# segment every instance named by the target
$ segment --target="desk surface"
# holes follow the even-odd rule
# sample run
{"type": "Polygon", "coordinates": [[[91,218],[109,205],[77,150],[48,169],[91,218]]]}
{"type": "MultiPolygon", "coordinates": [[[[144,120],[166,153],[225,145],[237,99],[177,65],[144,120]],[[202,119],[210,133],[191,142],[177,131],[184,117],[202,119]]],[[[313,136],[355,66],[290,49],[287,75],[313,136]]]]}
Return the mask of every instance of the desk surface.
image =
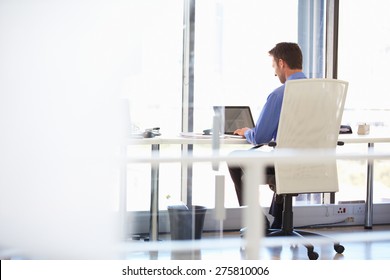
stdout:
{"type": "MultiPolygon", "coordinates": [[[[208,144],[212,143],[212,138],[199,138],[195,137],[169,136],[158,136],[153,138],[130,138],[128,142],[130,144],[138,145],[141,144],[150,144],[148,145],[157,144],[208,144]]],[[[249,144],[245,138],[232,138],[226,137],[220,139],[220,144],[249,144]]]]}
{"type": "MultiPolygon", "coordinates": [[[[212,142],[212,138],[183,137],[179,135],[175,136],[159,136],[152,138],[131,138],[128,140],[128,144],[138,145],[143,144],[149,145],[156,144],[209,144],[212,142]]],[[[345,143],[386,143],[390,142],[390,128],[376,128],[371,130],[370,134],[366,135],[359,135],[355,132],[352,134],[340,134],[339,141],[343,141],[345,143]]],[[[250,144],[243,138],[230,138],[228,136],[220,139],[221,144],[250,144]]]]}
{"type": "Polygon", "coordinates": [[[381,129],[383,128],[379,129],[375,129],[367,135],[357,135],[356,133],[350,134],[341,134],[339,137],[339,141],[343,141],[345,143],[383,143],[390,142],[390,131],[387,127],[387,129],[381,129]]]}
{"type": "MultiPolygon", "coordinates": [[[[128,139],[128,145],[149,145],[172,144],[208,144],[212,143],[212,138],[183,137],[178,135],[172,137],[164,135],[152,138],[138,138],[128,139]]],[[[338,140],[347,143],[390,143],[390,128],[376,128],[371,130],[370,134],[366,135],[357,135],[357,133],[349,134],[340,134],[338,140]]],[[[154,218],[158,216],[158,191],[157,192],[157,196],[155,189],[158,189],[158,179],[152,179],[152,183],[151,214],[152,212],[151,219],[150,236],[151,240],[158,240],[158,219],[154,218]]],[[[365,228],[372,228],[373,213],[372,208],[373,203],[372,198],[373,184],[372,180],[367,180],[367,195],[365,217],[365,228]]],[[[244,145],[246,144],[250,145],[243,137],[242,139],[236,138],[227,138],[221,138],[220,144],[240,144],[244,145]]],[[[373,169],[373,165],[368,163],[369,165],[367,178],[372,178],[373,169]]],[[[151,173],[158,177],[158,172],[153,172],[153,168],[151,173]]]]}

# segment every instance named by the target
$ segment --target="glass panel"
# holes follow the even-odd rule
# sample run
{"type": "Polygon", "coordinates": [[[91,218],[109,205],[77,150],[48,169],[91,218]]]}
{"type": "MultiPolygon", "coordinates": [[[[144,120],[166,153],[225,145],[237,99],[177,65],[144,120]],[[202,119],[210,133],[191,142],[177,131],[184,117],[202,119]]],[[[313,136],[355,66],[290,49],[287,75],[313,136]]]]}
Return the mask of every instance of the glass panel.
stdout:
{"type": "MultiPolygon", "coordinates": [[[[128,26],[132,35],[130,46],[131,61],[127,64],[129,74],[123,85],[122,96],[129,101],[130,117],[134,131],[142,133],[149,128],[159,127],[162,136],[178,135],[181,129],[181,115],[182,105],[181,101],[182,87],[183,23],[183,0],[167,1],[153,0],[131,2],[132,8],[129,17],[130,24],[128,26]]],[[[128,210],[148,210],[150,206],[151,171],[150,164],[133,164],[128,166],[128,210]]],[[[166,209],[167,197],[180,200],[176,196],[180,196],[180,172],[181,168],[179,164],[161,164],[159,174],[159,184],[160,188],[159,203],[161,209],[166,209]]],[[[148,156],[151,152],[150,145],[136,145],[128,149],[128,156],[148,156]]],[[[180,156],[180,145],[166,146],[160,147],[161,156],[180,156]]]]}
{"type": "MultiPolygon", "coordinates": [[[[267,52],[277,43],[283,41],[298,42],[298,17],[298,1],[285,0],[269,1],[243,0],[245,1],[196,0],[195,77],[194,122],[194,131],[198,132],[211,127],[213,115],[213,106],[220,105],[237,105],[250,106],[255,121],[256,121],[269,93],[281,84],[274,74],[270,57],[267,52]],[[280,18],[283,22],[289,24],[280,24],[280,18]]],[[[194,166],[193,185],[193,202],[213,207],[214,203],[214,174],[225,174],[226,192],[226,207],[237,207],[238,203],[231,179],[225,164],[221,164],[219,172],[213,172],[208,164],[198,164],[194,166]]],[[[261,203],[268,207],[273,193],[267,188],[261,188],[261,203]]],[[[246,150],[250,148],[249,144],[241,147],[233,146],[227,146],[220,152],[225,155],[234,150],[241,149],[246,150]]],[[[199,153],[209,152],[206,146],[202,150],[196,146],[194,153],[199,153]]]]}
{"type": "Polygon", "coordinates": [[[250,105],[255,116],[257,117],[268,94],[281,83],[274,75],[271,61],[267,52],[277,43],[281,41],[288,41],[297,42],[297,1],[280,0],[267,2],[252,0],[236,1],[198,0],[196,12],[195,67],[195,115],[194,126],[195,130],[201,130],[209,126],[213,111],[212,107],[216,105],[250,105]],[[290,24],[279,24],[279,18],[290,24]],[[278,17],[275,16],[274,11],[278,11],[278,17]]]}
{"type": "MultiPolygon", "coordinates": [[[[212,127],[213,105],[250,105],[255,121],[269,93],[281,83],[274,76],[268,52],[278,41],[298,41],[298,33],[307,34],[309,29],[304,27],[311,22],[309,15],[306,21],[301,20],[298,25],[298,1],[282,0],[268,2],[251,0],[240,1],[196,0],[195,58],[194,131],[199,132],[212,127]],[[290,24],[284,25],[279,24],[280,18],[290,24]],[[277,17],[270,11],[279,11],[277,17]]],[[[151,5],[140,1],[136,5],[135,16],[138,23],[134,31],[136,40],[133,51],[135,62],[129,82],[130,110],[133,123],[142,130],[149,127],[160,126],[163,135],[176,135],[180,129],[181,93],[182,18],[183,8],[181,1],[151,5]],[[172,17],[159,20],[164,14],[160,8],[170,10],[172,17]],[[150,16],[138,18],[140,14],[150,16]],[[159,36],[164,32],[164,40],[159,36]]],[[[215,172],[210,168],[210,164],[195,164],[193,171],[193,203],[214,207],[214,193],[213,189],[215,172]]],[[[176,192],[180,183],[180,167],[167,167],[166,171],[160,173],[160,208],[165,210],[166,196],[178,198],[176,192]]],[[[221,165],[217,173],[226,175],[226,207],[234,207],[238,206],[230,176],[225,165],[221,165]]],[[[267,187],[261,195],[261,204],[268,207],[272,194],[267,187]]],[[[211,154],[210,146],[199,147],[197,144],[194,148],[194,155],[211,154]]],[[[140,209],[149,209],[149,196],[144,194],[142,200],[137,200],[134,205],[139,204],[144,205],[140,209]]],[[[220,153],[225,154],[237,149],[248,149],[248,146],[225,146],[220,153]]],[[[312,60],[309,46],[304,46],[304,61],[312,60]]],[[[149,188],[148,182],[143,182],[139,189],[149,188]]],[[[144,166],[143,174],[148,174],[148,167],[144,166]]],[[[317,32],[316,36],[323,36],[322,32],[317,32]]],[[[178,150],[171,153],[177,154],[178,150]]]]}
{"type": "Polygon", "coordinates": [[[142,130],[159,126],[162,134],[179,133],[181,125],[181,110],[182,62],[183,0],[169,1],[149,0],[151,1],[134,1],[132,12],[129,16],[132,38],[130,51],[132,59],[129,65],[129,77],[124,86],[123,95],[129,98],[131,119],[134,125],[142,130]]]}
{"type": "MultiPolygon", "coordinates": [[[[349,87],[343,123],[351,125],[354,132],[356,132],[358,123],[369,123],[372,130],[390,126],[390,104],[387,92],[383,91],[383,81],[387,81],[387,63],[390,59],[390,38],[383,35],[389,33],[390,27],[390,20],[387,15],[390,8],[390,2],[385,0],[376,0],[368,5],[366,0],[342,0],[340,4],[340,9],[338,63],[338,77],[349,82],[349,87]]],[[[349,162],[341,163],[340,167],[343,171],[340,180],[341,187],[336,200],[366,200],[366,174],[367,170],[366,161],[362,162],[349,162]]],[[[389,201],[390,184],[387,178],[390,168],[390,161],[374,161],[374,202],[389,201]]],[[[342,150],[347,149],[351,152],[367,152],[367,145],[345,145],[342,150]]],[[[375,144],[375,151],[388,150],[388,144],[375,144]]]]}
{"type": "MultiPolygon", "coordinates": [[[[383,35],[388,34],[390,27],[390,20],[387,13],[390,8],[390,2],[385,0],[377,0],[372,2],[371,5],[367,5],[367,1],[359,0],[345,0],[340,2],[339,43],[338,56],[339,54],[338,69],[338,78],[348,80],[350,83],[349,89],[350,93],[346,105],[347,108],[356,109],[384,109],[389,110],[389,103],[387,95],[383,94],[382,85],[387,77],[387,73],[386,69],[387,63],[390,59],[390,40],[388,36],[383,35]],[[368,17],[371,20],[363,20],[368,17]]],[[[354,121],[368,121],[367,112],[360,117],[365,117],[354,121]]],[[[390,119],[385,119],[378,116],[374,119],[383,122],[390,119]]]]}

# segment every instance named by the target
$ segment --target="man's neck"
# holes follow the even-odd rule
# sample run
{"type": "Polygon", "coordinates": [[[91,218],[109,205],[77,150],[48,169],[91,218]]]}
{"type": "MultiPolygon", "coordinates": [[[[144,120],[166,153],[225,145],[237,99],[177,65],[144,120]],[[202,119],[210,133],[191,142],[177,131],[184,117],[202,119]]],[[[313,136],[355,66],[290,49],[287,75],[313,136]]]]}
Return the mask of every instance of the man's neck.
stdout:
{"type": "Polygon", "coordinates": [[[287,69],[286,72],[286,79],[287,79],[292,75],[299,72],[302,72],[302,69],[287,69]]]}

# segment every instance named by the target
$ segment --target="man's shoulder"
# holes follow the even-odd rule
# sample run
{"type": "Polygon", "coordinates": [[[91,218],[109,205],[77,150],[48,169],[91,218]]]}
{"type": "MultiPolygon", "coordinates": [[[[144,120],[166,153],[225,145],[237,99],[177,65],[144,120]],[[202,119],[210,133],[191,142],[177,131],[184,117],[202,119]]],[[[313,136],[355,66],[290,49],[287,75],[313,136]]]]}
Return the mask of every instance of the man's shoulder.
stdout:
{"type": "Polygon", "coordinates": [[[305,74],[302,72],[297,72],[293,74],[286,80],[294,80],[301,79],[305,79],[307,78],[305,74]]]}
{"type": "Polygon", "coordinates": [[[271,97],[272,96],[277,96],[283,94],[284,92],[285,85],[283,83],[282,85],[273,90],[269,96],[271,97]]]}

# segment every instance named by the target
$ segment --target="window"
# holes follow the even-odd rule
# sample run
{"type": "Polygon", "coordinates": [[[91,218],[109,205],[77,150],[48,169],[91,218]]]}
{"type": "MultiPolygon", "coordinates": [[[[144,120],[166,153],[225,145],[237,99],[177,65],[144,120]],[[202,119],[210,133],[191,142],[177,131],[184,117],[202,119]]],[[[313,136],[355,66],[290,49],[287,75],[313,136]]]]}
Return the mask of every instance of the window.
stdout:
{"type": "Polygon", "coordinates": [[[255,118],[258,116],[268,94],[281,83],[275,78],[268,52],[275,44],[281,41],[290,41],[297,42],[298,38],[298,2],[289,0],[267,1],[246,0],[242,1],[198,0],[196,4],[195,53],[195,72],[194,129],[198,131],[210,126],[212,119],[214,105],[250,105],[255,118]],[[288,24],[280,24],[281,17],[288,24]]]}
{"type": "MultiPolygon", "coordinates": [[[[296,41],[301,45],[304,55],[304,71],[308,77],[324,77],[324,25],[325,1],[302,1],[280,0],[267,2],[252,0],[197,0],[195,10],[194,97],[194,132],[212,127],[213,105],[250,105],[256,120],[268,94],[281,83],[274,77],[268,52],[278,41],[296,41]]],[[[164,135],[176,135],[181,129],[182,60],[183,44],[183,2],[136,1],[134,12],[134,33],[133,62],[126,92],[130,96],[132,120],[140,129],[159,126],[164,135]],[[169,11],[170,17],[166,17],[164,11],[169,11]]],[[[350,125],[356,130],[356,124],[363,121],[376,125],[389,125],[383,121],[390,119],[386,97],[379,88],[386,72],[384,63],[389,59],[389,38],[376,34],[387,34],[390,25],[385,13],[388,1],[377,1],[368,7],[364,1],[346,1],[340,3],[339,57],[338,77],[351,82],[343,122],[350,125]],[[369,22],[362,20],[362,15],[372,18],[369,22]],[[366,39],[362,40],[362,34],[366,34],[366,39]],[[362,57],[358,62],[355,57],[362,57]],[[361,55],[370,50],[366,55],[361,55]]],[[[337,200],[365,200],[365,162],[340,165],[340,191],[337,195],[337,200]],[[347,168],[357,165],[358,171],[347,168]]],[[[193,203],[214,207],[213,186],[215,172],[211,171],[210,164],[196,164],[193,169],[193,203]]],[[[163,164],[160,174],[160,209],[166,209],[166,203],[180,200],[180,166],[163,164]],[[172,198],[167,202],[166,197],[172,198]]],[[[149,209],[149,194],[144,191],[149,188],[149,181],[135,178],[133,182],[139,189],[133,200],[138,209],[149,209]]],[[[238,203],[226,167],[221,166],[220,172],[226,175],[227,207],[236,207],[238,203]]],[[[377,163],[385,169],[376,168],[375,175],[381,177],[380,184],[388,185],[385,173],[387,163],[377,163]]],[[[168,155],[180,155],[180,147],[162,147],[160,151],[168,155]]],[[[343,150],[365,151],[367,147],[363,145],[343,146],[343,150]]],[[[210,153],[210,148],[196,145],[193,154],[210,153]]],[[[306,203],[319,203],[318,199],[307,197],[306,203]]],[[[222,153],[227,153],[239,147],[227,147],[222,153]]],[[[150,171],[146,166],[141,173],[147,177],[150,171]]],[[[383,200],[383,196],[376,191],[375,200],[383,200]]],[[[269,206],[268,197],[261,201],[263,206],[269,206]]],[[[143,147],[144,151],[148,152],[149,147],[143,147]]],[[[386,145],[377,145],[379,149],[386,145]]]]}
{"type": "MultiPolygon", "coordinates": [[[[272,62],[267,52],[277,43],[281,41],[290,41],[297,42],[298,10],[297,1],[264,1],[248,0],[242,1],[198,0],[196,4],[195,53],[195,82],[194,105],[194,130],[199,131],[212,127],[213,105],[247,105],[251,106],[254,119],[256,120],[269,93],[281,84],[272,70],[272,62]],[[279,18],[290,24],[280,24],[279,18]],[[277,17],[273,11],[277,11],[277,17]]],[[[215,172],[210,171],[210,164],[194,165],[193,184],[193,203],[214,207],[214,178],[215,172]]],[[[221,164],[219,173],[225,175],[226,193],[226,207],[238,207],[238,202],[235,194],[234,187],[227,169],[226,164],[221,164]]],[[[268,206],[273,193],[267,189],[261,195],[263,206],[268,206]]],[[[248,146],[238,147],[232,146],[226,148],[223,153],[228,153],[235,149],[248,150],[248,146]]],[[[199,147],[194,147],[195,152],[201,153],[199,147]]],[[[207,146],[202,150],[207,153],[207,146]]]]}
{"type": "MultiPolygon", "coordinates": [[[[375,0],[368,5],[366,1],[344,0],[340,2],[338,57],[338,78],[349,81],[349,87],[344,116],[344,123],[349,123],[355,132],[359,123],[369,123],[372,130],[390,126],[390,104],[388,100],[388,94],[383,85],[387,78],[387,63],[390,59],[390,38],[384,35],[390,31],[390,20],[386,13],[390,8],[390,2],[383,0],[375,0]]],[[[356,162],[344,164],[341,174],[342,189],[337,196],[339,200],[360,200],[365,199],[366,161],[356,162]]],[[[375,185],[374,202],[388,202],[390,197],[390,183],[389,178],[390,162],[379,160],[374,163],[375,167],[374,178],[375,185]]],[[[347,145],[342,148],[353,149],[352,151],[366,151],[367,146],[361,145],[354,147],[347,145]]],[[[374,148],[378,151],[388,151],[390,144],[377,144],[374,148]]]]}
{"type": "MultiPolygon", "coordinates": [[[[276,43],[283,41],[298,42],[303,49],[307,77],[321,77],[323,69],[323,37],[324,1],[315,2],[283,0],[265,2],[253,0],[236,1],[206,0],[197,0],[195,10],[194,94],[194,132],[212,127],[213,105],[250,105],[256,120],[269,93],[281,84],[274,74],[268,52],[276,43]],[[281,19],[288,24],[280,24],[281,19]]],[[[139,2],[136,15],[145,13],[151,17],[139,18],[136,32],[139,43],[135,45],[137,67],[131,78],[131,109],[133,122],[143,129],[159,125],[163,134],[177,134],[180,129],[181,96],[182,30],[183,5],[179,2],[150,5],[139,2]],[[170,19],[162,16],[159,6],[173,15],[170,19]],[[159,123],[152,123],[157,115],[159,123]]],[[[205,190],[209,190],[213,184],[215,175],[208,164],[196,164],[193,169],[193,203],[213,207],[214,195],[212,191],[205,197],[205,190]]],[[[175,197],[171,200],[181,200],[178,191],[180,167],[176,166],[160,173],[160,208],[164,209],[167,202],[165,196],[175,197]]],[[[227,191],[227,207],[234,207],[238,206],[233,187],[225,165],[221,167],[221,172],[226,175],[227,191]]],[[[210,152],[210,148],[195,146],[194,154],[210,152]]],[[[269,196],[262,195],[262,204],[267,207],[272,193],[266,192],[269,196]]],[[[142,208],[148,208],[148,194],[143,194],[142,208]]],[[[142,181],[139,194],[143,193],[147,182],[142,181]]],[[[228,147],[224,153],[240,147],[228,147]]],[[[170,153],[180,153],[173,146],[170,153]]],[[[148,174],[149,170],[145,169],[142,174],[148,174]]]]}
{"type": "Polygon", "coordinates": [[[180,132],[181,120],[182,60],[183,1],[163,1],[154,0],[150,1],[133,1],[132,13],[129,17],[129,26],[132,37],[130,53],[132,54],[132,59],[129,63],[129,76],[123,85],[123,97],[129,99],[131,120],[135,126],[142,130],[155,127],[160,127],[162,133],[168,134],[180,132]]]}
{"type": "MultiPolygon", "coordinates": [[[[167,1],[154,0],[146,1],[131,1],[132,8],[129,17],[129,26],[132,37],[129,51],[132,59],[125,67],[129,67],[129,76],[123,83],[122,97],[129,100],[130,116],[134,131],[143,132],[147,128],[160,127],[161,135],[177,135],[181,129],[181,117],[182,105],[181,101],[182,87],[183,26],[183,0],[167,1]]],[[[146,164],[142,165],[137,164],[128,166],[128,192],[127,205],[129,210],[148,210],[150,203],[150,166],[146,164]]],[[[180,199],[180,164],[160,165],[160,205],[162,209],[166,209],[166,196],[172,196],[171,200],[180,199]]],[[[129,147],[128,155],[133,156],[140,155],[144,156],[150,153],[150,145],[129,147]]],[[[173,155],[180,155],[180,146],[176,145],[172,147],[163,146],[161,150],[162,156],[173,155]]]]}

